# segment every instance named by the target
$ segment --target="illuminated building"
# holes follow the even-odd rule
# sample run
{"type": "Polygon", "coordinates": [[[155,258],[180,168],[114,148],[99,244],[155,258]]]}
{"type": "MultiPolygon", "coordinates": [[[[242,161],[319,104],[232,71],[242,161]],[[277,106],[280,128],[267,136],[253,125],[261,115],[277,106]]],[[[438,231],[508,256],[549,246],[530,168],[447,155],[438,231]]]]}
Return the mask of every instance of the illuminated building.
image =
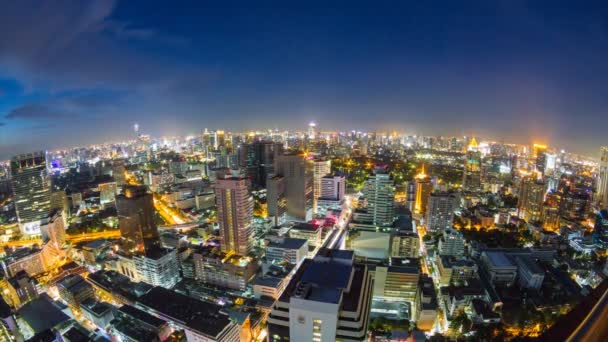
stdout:
{"type": "Polygon", "coordinates": [[[315,259],[306,259],[298,269],[283,293],[275,303],[268,318],[268,342],[299,341],[315,341],[319,342],[342,341],[366,341],[368,326],[373,283],[372,276],[365,265],[354,263],[352,251],[322,250],[315,259]]]}
{"type": "Polygon", "coordinates": [[[394,183],[386,169],[382,167],[376,167],[373,174],[366,180],[362,191],[367,205],[364,212],[358,213],[358,219],[362,222],[378,226],[389,226],[393,224],[395,218],[394,209],[394,183]]]}
{"type": "Polygon", "coordinates": [[[116,194],[117,194],[117,183],[115,182],[111,182],[107,183],[99,184],[100,196],[100,203],[103,205],[109,203],[114,203],[116,194]]]}
{"type": "Polygon", "coordinates": [[[308,139],[313,140],[316,138],[316,131],[315,133],[316,123],[314,122],[310,122],[308,126],[308,139]]]}
{"type": "Polygon", "coordinates": [[[560,209],[555,207],[547,206],[549,205],[544,205],[542,215],[543,229],[554,232],[559,231],[560,225],[560,209]]]}
{"type": "Polygon", "coordinates": [[[419,289],[416,299],[415,311],[415,316],[414,318],[416,322],[417,328],[423,331],[430,331],[435,324],[437,316],[437,311],[438,307],[436,291],[432,278],[423,274],[420,279],[419,289]]]}
{"type": "Polygon", "coordinates": [[[25,247],[16,250],[1,261],[6,274],[10,276],[14,276],[21,271],[26,271],[28,275],[33,276],[46,272],[46,267],[42,255],[41,250],[37,248],[29,248],[25,247]]]}
{"type": "Polygon", "coordinates": [[[373,298],[381,301],[396,302],[408,302],[412,307],[415,303],[421,273],[419,259],[397,258],[390,258],[389,265],[384,266],[378,265],[375,269],[374,275],[373,298]]]}
{"type": "Polygon", "coordinates": [[[285,182],[284,177],[280,176],[271,175],[267,181],[267,203],[268,217],[271,219],[275,226],[277,226],[284,223],[287,203],[285,196],[285,182]]]}
{"type": "Polygon", "coordinates": [[[75,274],[68,276],[59,282],[57,285],[60,297],[67,303],[74,313],[80,313],[80,304],[86,300],[94,297],[94,291],[93,286],[86,281],[82,276],[75,274]]]}
{"type": "Polygon", "coordinates": [[[171,290],[160,287],[155,287],[147,293],[141,296],[137,301],[137,307],[163,320],[168,322],[173,326],[185,332],[187,341],[221,342],[238,342],[240,338],[239,325],[232,321],[229,315],[225,313],[222,306],[202,301],[171,290]]]}
{"type": "Polygon", "coordinates": [[[195,279],[206,284],[226,288],[244,291],[249,283],[253,280],[258,268],[257,263],[249,257],[227,253],[214,253],[211,249],[203,247],[195,250],[192,254],[195,275],[195,279]]]}
{"type": "Polygon", "coordinates": [[[93,323],[99,328],[104,329],[108,326],[114,317],[113,312],[114,308],[111,304],[104,302],[99,302],[91,298],[82,302],[80,306],[82,314],[87,319],[93,323]]]}
{"type": "Polygon", "coordinates": [[[442,255],[437,258],[437,270],[440,278],[439,285],[446,286],[454,283],[463,282],[478,277],[478,271],[477,264],[473,261],[467,258],[442,255]]]}
{"type": "Polygon", "coordinates": [[[442,236],[439,240],[438,249],[439,255],[460,257],[464,255],[464,245],[465,241],[464,238],[460,232],[454,229],[445,229],[442,236]]]}
{"type": "Polygon", "coordinates": [[[313,167],[311,161],[308,160],[305,154],[278,155],[275,161],[275,173],[283,177],[285,185],[286,213],[295,220],[308,221],[312,219],[314,201],[313,184],[313,167]]]}
{"type": "Polygon", "coordinates": [[[167,249],[158,247],[153,249],[146,250],[146,254],[137,254],[132,257],[136,272],[137,272],[137,279],[154,286],[161,286],[167,288],[171,288],[176,285],[180,279],[179,274],[179,266],[176,249],[167,249]]]}
{"type": "Polygon", "coordinates": [[[214,186],[218,211],[217,218],[220,227],[221,245],[222,251],[226,252],[233,251],[241,255],[247,255],[250,251],[252,247],[253,198],[249,190],[250,180],[235,174],[218,180],[214,186]]]}
{"type": "Polygon", "coordinates": [[[597,185],[597,201],[603,205],[603,207],[608,207],[608,146],[601,147],[601,154],[600,159],[598,176],[597,185]]]}
{"type": "Polygon", "coordinates": [[[114,160],[112,166],[112,175],[118,187],[121,187],[127,184],[126,179],[126,171],[125,167],[124,162],[123,160],[114,160]]]}
{"type": "Polygon", "coordinates": [[[48,243],[55,249],[58,250],[62,249],[66,242],[66,238],[64,222],[60,211],[56,211],[51,214],[45,219],[43,224],[40,228],[43,242],[48,243]]]}
{"type": "Polygon", "coordinates": [[[39,293],[42,291],[39,287],[38,281],[34,278],[29,276],[26,271],[19,271],[15,276],[7,279],[3,286],[5,289],[5,296],[13,307],[17,309],[26,303],[38,297],[39,293]]]}
{"type": "Polygon", "coordinates": [[[120,230],[124,249],[127,253],[134,252],[143,252],[160,246],[158,231],[154,219],[155,211],[152,194],[147,192],[146,186],[126,186],[123,194],[116,196],[116,204],[120,230]]]}
{"type": "Polygon", "coordinates": [[[478,144],[474,137],[471,141],[465,154],[465,158],[463,176],[463,180],[462,185],[463,191],[467,191],[474,192],[481,191],[481,154],[478,148],[478,144]]]}
{"type": "Polygon", "coordinates": [[[291,264],[298,265],[308,254],[308,241],[304,239],[292,238],[282,238],[270,238],[266,246],[266,252],[265,256],[267,261],[270,262],[276,261],[277,262],[285,261],[291,264]]]}
{"type": "Polygon", "coordinates": [[[256,141],[254,142],[245,144],[241,144],[238,148],[238,161],[239,167],[245,170],[247,175],[251,180],[254,187],[267,187],[267,179],[274,171],[274,162],[275,156],[282,154],[283,150],[282,145],[271,141],[256,141]]]}
{"type": "Polygon", "coordinates": [[[323,178],[331,173],[331,160],[325,160],[319,159],[313,161],[314,168],[313,171],[313,178],[314,182],[313,187],[313,194],[315,201],[321,197],[322,183],[323,178]]]}
{"type": "Polygon", "coordinates": [[[290,238],[304,239],[307,240],[310,246],[319,246],[322,241],[322,228],[313,224],[307,223],[299,222],[292,227],[288,232],[289,239],[290,238]]]}
{"type": "Polygon", "coordinates": [[[36,235],[40,233],[40,228],[41,220],[45,218],[50,213],[51,186],[47,171],[46,160],[46,154],[41,151],[28,154],[24,154],[13,157],[10,164],[11,170],[11,185],[13,190],[15,207],[19,224],[22,234],[27,235],[36,235]]]}
{"type": "Polygon", "coordinates": [[[456,195],[452,193],[438,192],[430,194],[428,206],[426,225],[427,230],[431,232],[440,232],[452,228],[453,222],[454,212],[458,205],[456,195]]]}
{"type": "Polygon", "coordinates": [[[538,144],[534,144],[533,147],[533,156],[535,159],[535,165],[536,171],[544,175],[546,170],[547,164],[547,147],[546,145],[538,144]]]}
{"type": "Polygon", "coordinates": [[[321,182],[320,197],[317,198],[317,206],[321,208],[340,207],[344,199],[345,193],[345,177],[336,175],[328,175],[321,178],[321,182]]]}
{"type": "Polygon", "coordinates": [[[524,219],[529,222],[542,221],[542,210],[545,192],[545,185],[543,181],[532,176],[530,177],[525,177],[521,180],[518,201],[518,207],[519,215],[524,219]]]}
{"type": "Polygon", "coordinates": [[[423,164],[421,171],[415,178],[416,190],[415,194],[414,211],[416,214],[420,214],[424,216],[427,212],[429,199],[434,187],[429,176],[426,175],[424,166],[423,164]]]}

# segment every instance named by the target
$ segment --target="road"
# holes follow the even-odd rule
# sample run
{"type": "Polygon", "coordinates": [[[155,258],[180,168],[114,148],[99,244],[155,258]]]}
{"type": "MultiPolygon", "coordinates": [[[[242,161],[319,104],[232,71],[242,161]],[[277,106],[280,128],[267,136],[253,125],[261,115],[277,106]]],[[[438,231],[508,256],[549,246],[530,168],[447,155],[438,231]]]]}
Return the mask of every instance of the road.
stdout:
{"type": "Polygon", "coordinates": [[[575,342],[579,341],[592,342],[608,341],[608,290],[606,290],[598,301],[574,332],[568,337],[567,342],[575,342]]]}
{"type": "MultiPolygon", "coordinates": [[[[117,228],[116,230],[110,230],[101,232],[84,234],[75,234],[66,236],[66,240],[69,242],[76,243],[98,239],[103,238],[116,238],[120,237],[120,232],[117,228]]],[[[31,239],[29,240],[24,240],[12,241],[4,242],[0,243],[0,247],[21,247],[36,244],[41,244],[43,240],[39,239],[31,239]]]]}

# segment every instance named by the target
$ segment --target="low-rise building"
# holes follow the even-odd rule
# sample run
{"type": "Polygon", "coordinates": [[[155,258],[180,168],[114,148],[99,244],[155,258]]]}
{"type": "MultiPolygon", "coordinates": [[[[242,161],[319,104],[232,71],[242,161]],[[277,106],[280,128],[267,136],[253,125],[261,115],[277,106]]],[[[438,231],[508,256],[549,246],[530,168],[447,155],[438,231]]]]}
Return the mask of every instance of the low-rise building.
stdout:
{"type": "Polygon", "coordinates": [[[94,298],[90,298],[80,303],[80,308],[83,316],[93,323],[98,327],[104,329],[108,326],[114,317],[114,307],[106,302],[99,302],[93,299],[94,298]]]}
{"type": "Polygon", "coordinates": [[[291,264],[298,265],[308,254],[308,240],[296,238],[270,238],[266,245],[266,258],[268,262],[279,261],[286,261],[291,264]]]}
{"type": "Polygon", "coordinates": [[[515,282],[517,274],[517,267],[508,255],[501,251],[483,251],[481,255],[481,260],[489,275],[492,284],[500,286],[512,286],[515,282]]]}
{"type": "Polygon", "coordinates": [[[477,277],[478,271],[477,264],[473,261],[469,259],[452,257],[453,256],[439,256],[437,259],[437,269],[440,276],[440,285],[446,286],[455,283],[460,283],[477,277]]]}
{"type": "Polygon", "coordinates": [[[518,281],[519,285],[523,288],[534,289],[539,289],[542,285],[544,278],[545,272],[538,266],[534,260],[527,256],[519,256],[515,258],[515,262],[518,267],[518,281]]]}
{"type": "Polygon", "coordinates": [[[210,248],[203,247],[193,251],[192,256],[194,265],[195,279],[211,285],[240,290],[245,290],[249,282],[252,281],[258,268],[258,264],[250,257],[236,255],[236,254],[220,252],[215,251],[210,248]]]}

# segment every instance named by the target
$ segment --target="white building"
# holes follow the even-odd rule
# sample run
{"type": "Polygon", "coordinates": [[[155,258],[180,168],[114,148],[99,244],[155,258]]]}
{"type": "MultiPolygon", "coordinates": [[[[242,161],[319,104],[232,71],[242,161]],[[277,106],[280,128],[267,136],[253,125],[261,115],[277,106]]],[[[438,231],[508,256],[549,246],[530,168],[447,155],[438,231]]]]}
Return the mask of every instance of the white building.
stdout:
{"type": "Polygon", "coordinates": [[[457,207],[458,199],[455,194],[443,192],[432,193],[429,198],[426,221],[427,230],[431,232],[440,232],[452,228],[453,224],[454,211],[457,207]]]}
{"type": "Polygon", "coordinates": [[[458,257],[464,255],[464,244],[465,240],[461,233],[454,229],[448,229],[443,232],[443,236],[440,238],[438,246],[439,255],[446,256],[454,256],[458,257]]]}
{"type": "Polygon", "coordinates": [[[142,281],[155,286],[159,286],[167,288],[172,288],[179,280],[179,267],[176,250],[159,249],[157,250],[153,250],[145,255],[137,255],[133,256],[133,259],[138,279],[142,281]]]}
{"type": "Polygon", "coordinates": [[[308,255],[308,240],[296,238],[285,238],[273,238],[269,239],[266,250],[266,258],[268,262],[277,261],[288,261],[290,264],[299,265],[302,260],[308,255]]]}

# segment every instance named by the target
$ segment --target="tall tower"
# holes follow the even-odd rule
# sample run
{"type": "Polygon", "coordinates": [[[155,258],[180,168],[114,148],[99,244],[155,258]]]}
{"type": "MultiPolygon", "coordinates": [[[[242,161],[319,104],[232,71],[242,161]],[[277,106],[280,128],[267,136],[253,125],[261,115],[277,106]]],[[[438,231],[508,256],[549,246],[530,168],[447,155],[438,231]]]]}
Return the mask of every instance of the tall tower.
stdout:
{"type": "Polygon", "coordinates": [[[305,221],[311,220],[312,218],[314,196],[313,191],[313,167],[311,161],[303,154],[278,155],[275,161],[275,173],[284,177],[285,187],[285,196],[287,203],[287,214],[295,219],[305,221]]]}
{"type": "Polygon", "coordinates": [[[308,139],[310,140],[314,140],[316,137],[316,130],[315,132],[316,127],[316,123],[315,122],[311,122],[309,123],[308,132],[308,139]]]}
{"type": "Polygon", "coordinates": [[[318,160],[314,160],[314,172],[313,176],[314,180],[313,193],[315,201],[321,196],[321,190],[322,178],[327,175],[331,174],[331,160],[320,159],[318,160]]]}
{"type": "Polygon", "coordinates": [[[425,172],[425,168],[423,163],[421,171],[418,175],[415,176],[416,190],[415,195],[414,212],[417,214],[426,215],[427,211],[430,194],[432,193],[434,187],[429,176],[425,172]]]}
{"type": "Polygon", "coordinates": [[[597,187],[597,200],[604,208],[608,206],[608,146],[601,147],[601,153],[599,167],[597,187]]]}
{"type": "Polygon", "coordinates": [[[524,177],[521,181],[519,192],[518,205],[519,215],[529,222],[538,221],[542,221],[542,215],[545,190],[545,183],[535,177],[524,177]]]}
{"type": "Polygon", "coordinates": [[[375,225],[382,226],[388,226],[392,224],[394,220],[394,183],[385,168],[380,167],[376,167],[373,175],[368,178],[365,183],[362,191],[367,203],[367,213],[361,216],[365,219],[363,220],[370,222],[375,225]]]}
{"type": "Polygon", "coordinates": [[[463,191],[469,191],[474,192],[481,191],[481,154],[478,148],[477,140],[474,137],[471,141],[465,154],[465,159],[463,175],[463,180],[462,185],[463,191]]]}
{"type": "Polygon", "coordinates": [[[430,195],[427,214],[427,230],[433,232],[437,231],[441,232],[452,228],[454,214],[457,204],[457,199],[455,195],[451,193],[432,193],[430,195]]]}
{"type": "Polygon", "coordinates": [[[126,251],[131,253],[136,252],[143,252],[160,247],[159,234],[154,219],[155,210],[154,208],[153,195],[147,192],[146,186],[136,186],[130,185],[125,187],[123,194],[116,196],[116,205],[119,222],[119,227],[124,244],[123,246],[126,251]]]}
{"type": "Polygon", "coordinates": [[[222,251],[227,252],[233,251],[241,255],[247,255],[250,251],[252,247],[253,198],[249,190],[250,180],[244,177],[236,175],[232,175],[218,180],[214,186],[218,211],[218,221],[220,228],[220,233],[222,241],[221,246],[222,251]]]}
{"type": "Polygon", "coordinates": [[[45,153],[42,151],[15,156],[11,161],[11,183],[14,194],[14,201],[20,229],[23,235],[35,235],[40,234],[40,229],[41,221],[49,215],[51,206],[51,188],[47,170],[45,153]]]}

